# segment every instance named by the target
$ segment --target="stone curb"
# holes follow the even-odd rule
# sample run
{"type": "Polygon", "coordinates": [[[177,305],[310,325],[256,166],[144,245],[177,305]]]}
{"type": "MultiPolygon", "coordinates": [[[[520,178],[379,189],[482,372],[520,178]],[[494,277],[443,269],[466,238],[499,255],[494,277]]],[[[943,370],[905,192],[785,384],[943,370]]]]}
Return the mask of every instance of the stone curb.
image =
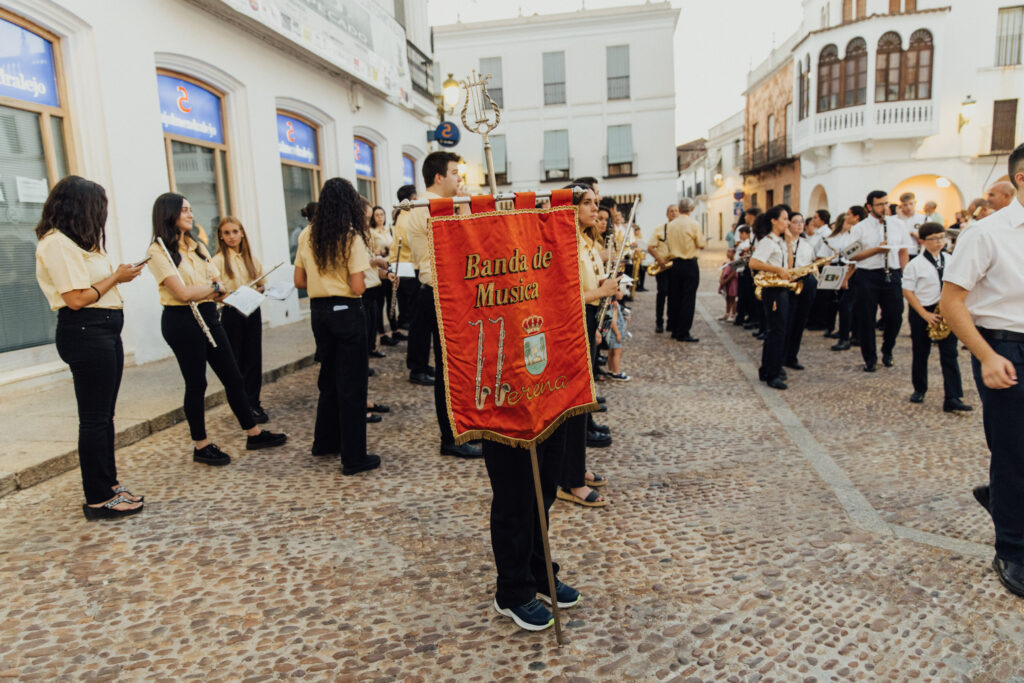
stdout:
{"type": "MultiPolygon", "coordinates": [[[[78,467],[78,457],[77,448],[15,473],[0,473],[0,497],[28,488],[78,467]]],[[[179,407],[141,422],[137,422],[117,431],[115,438],[115,448],[120,449],[136,442],[152,434],[164,430],[185,420],[183,407],[179,407]]],[[[267,384],[314,364],[314,355],[310,354],[263,372],[263,383],[267,384]]],[[[205,396],[205,407],[210,409],[226,402],[226,393],[222,388],[205,396]]]]}

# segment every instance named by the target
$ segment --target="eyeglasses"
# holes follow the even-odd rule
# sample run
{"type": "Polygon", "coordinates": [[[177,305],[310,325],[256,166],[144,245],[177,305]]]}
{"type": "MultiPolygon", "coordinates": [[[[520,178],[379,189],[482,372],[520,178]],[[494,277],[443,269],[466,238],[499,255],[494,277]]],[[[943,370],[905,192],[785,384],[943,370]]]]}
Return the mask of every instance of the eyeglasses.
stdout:
{"type": "Polygon", "coordinates": [[[941,241],[945,241],[946,237],[945,235],[936,235],[925,238],[924,241],[931,241],[936,242],[941,241]]]}

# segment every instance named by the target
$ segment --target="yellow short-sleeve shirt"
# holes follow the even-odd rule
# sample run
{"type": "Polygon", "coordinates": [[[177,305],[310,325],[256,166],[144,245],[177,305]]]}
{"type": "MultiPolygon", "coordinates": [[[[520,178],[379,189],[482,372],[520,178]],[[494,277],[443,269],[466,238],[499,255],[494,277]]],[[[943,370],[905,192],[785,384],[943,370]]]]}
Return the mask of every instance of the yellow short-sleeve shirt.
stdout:
{"type": "Polygon", "coordinates": [[[579,268],[582,290],[584,292],[595,289],[599,286],[599,267],[594,259],[594,253],[589,242],[582,236],[578,236],[579,268]]]}
{"type": "MultiPolygon", "coordinates": [[[[215,279],[219,280],[220,273],[209,257],[207,249],[189,237],[179,241],[179,252],[181,259],[176,269],[183,279],[186,286],[210,286],[215,279]]],[[[178,300],[164,283],[167,278],[176,277],[174,264],[168,259],[159,243],[153,242],[147,250],[147,255],[151,258],[148,265],[159,286],[160,303],[164,306],[177,306],[188,305],[189,302],[178,300]]],[[[200,303],[213,300],[207,299],[200,303]]]]}
{"type": "MultiPolygon", "coordinates": [[[[115,271],[106,254],[101,251],[88,251],[81,248],[66,235],[54,228],[42,237],[36,248],[36,275],[38,283],[53,311],[67,306],[61,294],[76,290],[88,289],[94,284],[109,277],[115,271]]],[[[94,303],[88,304],[85,308],[123,309],[123,300],[116,284],[94,303]]]]}
{"type": "Polygon", "coordinates": [[[243,286],[247,285],[255,279],[263,275],[263,266],[256,257],[252,257],[255,270],[255,275],[250,276],[241,253],[232,249],[218,251],[213,257],[213,265],[221,275],[222,281],[228,291],[232,292],[243,286]],[[225,266],[226,259],[230,261],[232,276],[228,276],[228,270],[225,266]]]}
{"type": "Polygon", "coordinates": [[[305,270],[307,277],[307,292],[310,298],[319,298],[335,296],[353,298],[359,298],[351,289],[349,282],[349,273],[359,273],[370,268],[368,251],[365,242],[361,236],[354,233],[348,246],[348,259],[326,272],[320,272],[313,257],[311,245],[311,227],[307,226],[299,235],[297,252],[294,265],[305,270]]]}

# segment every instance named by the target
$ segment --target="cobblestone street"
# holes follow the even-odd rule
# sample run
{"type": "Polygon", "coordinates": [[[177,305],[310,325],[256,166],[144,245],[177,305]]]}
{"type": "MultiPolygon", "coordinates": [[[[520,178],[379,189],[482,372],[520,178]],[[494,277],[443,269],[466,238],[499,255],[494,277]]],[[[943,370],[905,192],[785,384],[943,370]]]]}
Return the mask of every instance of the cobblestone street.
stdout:
{"type": "Polygon", "coordinates": [[[910,405],[910,343],[905,323],[896,348],[896,367],[865,375],[857,349],[834,354],[820,332],[807,332],[800,360],[808,369],[790,372],[789,391],[775,392],[756,381],[760,344],[740,328],[716,321],[725,306],[716,292],[716,271],[705,268],[694,331],[700,344],[680,344],[654,331],[654,291],[638,294],[623,365],[633,381],[598,384],[610,409],[597,417],[613,430],[613,447],[588,451],[589,467],[608,478],[605,509],[586,509],[558,500],[552,509],[551,549],[565,581],[583,592],[582,605],[562,613],[567,643],[559,650],[552,632],[526,634],[493,610],[494,571],[487,524],[490,492],[483,463],[439,456],[431,388],[408,384],[402,344],[374,363],[369,398],[392,407],[382,423],[368,426],[369,443],[384,465],[370,474],[342,478],[339,462],[310,456],[317,367],[306,368],[265,387],[263,399],[274,428],[290,434],[286,447],[249,453],[226,404],[208,413],[210,436],[235,459],[227,469],[194,465],[184,422],[118,451],[119,478],[147,500],[144,514],[117,523],[85,522],[78,470],[0,499],[0,677],[21,680],[267,680],[288,678],[397,681],[911,680],[1024,681],[1024,602],[1003,590],[991,568],[992,525],[970,491],[988,478],[980,408],[966,353],[961,353],[966,402],[977,408],[964,416],[942,413],[939,364],[934,355],[927,402],[910,405]]]}

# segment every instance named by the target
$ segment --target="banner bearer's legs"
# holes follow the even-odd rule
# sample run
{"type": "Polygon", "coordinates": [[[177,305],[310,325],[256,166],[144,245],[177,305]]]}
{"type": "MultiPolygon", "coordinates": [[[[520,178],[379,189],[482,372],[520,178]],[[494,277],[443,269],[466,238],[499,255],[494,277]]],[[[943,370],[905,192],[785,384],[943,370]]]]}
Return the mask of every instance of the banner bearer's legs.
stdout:
{"type": "Polygon", "coordinates": [[[552,611],[557,642],[560,647],[563,643],[556,587],[548,538],[548,531],[542,491],[541,486],[539,467],[536,444],[530,444],[530,455],[535,488],[535,495],[538,508],[538,513],[549,592],[552,599],[552,611]]]}

